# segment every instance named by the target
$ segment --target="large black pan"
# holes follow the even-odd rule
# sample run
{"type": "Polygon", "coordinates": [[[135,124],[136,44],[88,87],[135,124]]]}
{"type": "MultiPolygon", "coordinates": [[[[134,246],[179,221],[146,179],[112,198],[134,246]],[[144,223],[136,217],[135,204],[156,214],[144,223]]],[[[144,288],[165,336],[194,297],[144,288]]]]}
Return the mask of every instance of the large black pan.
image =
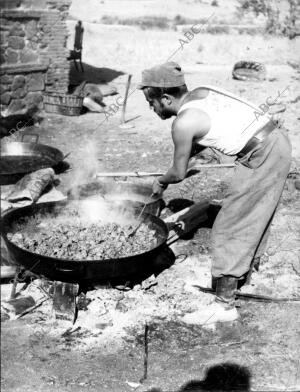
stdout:
{"type": "Polygon", "coordinates": [[[6,175],[23,174],[32,172],[44,168],[55,166],[65,158],[62,152],[56,148],[46,145],[38,143],[38,135],[33,135],[37,138],[35,143],[30,142],[5,142],[1,143],[1,151],[0,174],[2,176],[6,175]]]}
{"type": "Polygon", "coordinates": [[[68,282],[94,282],[109,281],[112,279],[129,277],[143,272],[163,248],[168,237],[168,229],[165,223],[160,219],[152,215],[144,214],[140,218],[153,229],[156,231],[157,241],[157,245],[153,248],[143,253],[116,259],[94,260],[81,260],[79,261],[62,259],[40,255],[30,252],[17,246],[6,237],[9,231],[12,223],[22,217],[28,216],[32,216],[37,213],[58,213],[60,208],[62,211],[66,206],[66,202],[51,202],[49,203],[37,204],[10,211],[1,219],[1,233],[9,251],[13,256],[17,263],[36,274],[44,276],[52,280],[56,280],[68,282]]]}

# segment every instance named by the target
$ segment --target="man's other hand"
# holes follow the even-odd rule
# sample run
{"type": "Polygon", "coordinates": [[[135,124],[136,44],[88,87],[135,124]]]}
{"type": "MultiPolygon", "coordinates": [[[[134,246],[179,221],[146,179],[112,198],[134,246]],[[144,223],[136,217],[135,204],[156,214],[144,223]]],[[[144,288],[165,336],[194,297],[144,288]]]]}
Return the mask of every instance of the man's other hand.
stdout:
{"type": "Polygon", "coordinates": [[[167,187],[168,185],[160,183],[159,178],[156,178],[153,183],[152,188],[152,192],[153,196],[161,196],[163,192],[167,187]]]}

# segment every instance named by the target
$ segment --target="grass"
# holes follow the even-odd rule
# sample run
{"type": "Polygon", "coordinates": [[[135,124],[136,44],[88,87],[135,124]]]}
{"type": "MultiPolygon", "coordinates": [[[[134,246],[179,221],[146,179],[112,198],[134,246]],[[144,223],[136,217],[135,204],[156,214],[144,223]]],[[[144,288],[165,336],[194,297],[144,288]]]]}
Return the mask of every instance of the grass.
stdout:
{"type": "Polygon", "coordinates": [[[142,30],[176,31],[181,26],[187,26],[183,30],[187,31],[192,26],[198,27],[201,26],[205,27],[205,32],[212,35],[225,34],[230,34],[234,30],[241,34],[247,34],[254,35],[263,33],[263,28],[255,26],[239,26],[238,23],[230,23],[221,19],[215,20],[213,24],[207,22],[207,18],[188,18],[178,14],[173,19],[168,17],[148,16],[139,17],[121,18],[117,16],[105,15],[100,20],[95,20],[95,23],[110,25],[137,26],[142,30]]]}
{"type": "Polygon", "coordinates": [[[169,19],[165,17],[147,16],[142,17],[124,18],[123,19],[116,16],[108,16],[106,15],[102,17],[100,22],[104,24],[115,25],[139,26],[143,30],[156,29],[163,30],[167,30],[172,29],[169,19]]]}
{"type": "MultiPolygon", "coordinates": [[[[181,15],[176,15],[173,19],[165,17],[151,16],[137,17],[125,18],[121,18],[117,16],[104,15],[99,22],[103,24],[114,25],[119,25],[136,26],[144,30],[176,30],[178,26],[187,25],[191,26],[195,25],[199,26],[203,25],[204,27],[207,23],[207,18],[188,18],[181,15]]],[[[217,34],[224,33],[226,34],[230,32],[230,26],[226,24],[221,24],[219,25],[207,26],[206,29],[210,34],[217,34]]]]}

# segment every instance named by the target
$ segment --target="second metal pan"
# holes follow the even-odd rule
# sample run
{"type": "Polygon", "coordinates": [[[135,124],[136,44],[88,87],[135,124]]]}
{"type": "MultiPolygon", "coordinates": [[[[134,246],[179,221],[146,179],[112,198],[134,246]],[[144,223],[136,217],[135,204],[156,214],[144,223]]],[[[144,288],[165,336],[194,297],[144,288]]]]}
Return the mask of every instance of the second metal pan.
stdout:
{"type": "Polygon", "coordinates": [[[37,143],[25,142],[9,142],[1,143],[1,152],[0,175],[8,175],[23,174],[32,172],[43,168],[52,167],[56,165],[64,159],[64,156],[62,152],[56,148],[46,145],[37,143]]]}

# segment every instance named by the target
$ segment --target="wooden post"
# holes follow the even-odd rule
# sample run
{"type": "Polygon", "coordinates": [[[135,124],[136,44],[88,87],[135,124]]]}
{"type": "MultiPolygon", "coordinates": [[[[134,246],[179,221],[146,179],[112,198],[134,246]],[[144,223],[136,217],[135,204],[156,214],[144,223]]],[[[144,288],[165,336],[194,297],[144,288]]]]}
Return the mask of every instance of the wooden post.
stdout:
{"type": "Polygon", "coordinates": [[[128,95],[131,82],[132,75],[130,73],[128,76],[125,93],[124,99],[121,116],[121,122],[120,127],[123,128],[131,128],[134,126],[131,124],[126,124],[125,115],[127,103],[128,95]]]}

